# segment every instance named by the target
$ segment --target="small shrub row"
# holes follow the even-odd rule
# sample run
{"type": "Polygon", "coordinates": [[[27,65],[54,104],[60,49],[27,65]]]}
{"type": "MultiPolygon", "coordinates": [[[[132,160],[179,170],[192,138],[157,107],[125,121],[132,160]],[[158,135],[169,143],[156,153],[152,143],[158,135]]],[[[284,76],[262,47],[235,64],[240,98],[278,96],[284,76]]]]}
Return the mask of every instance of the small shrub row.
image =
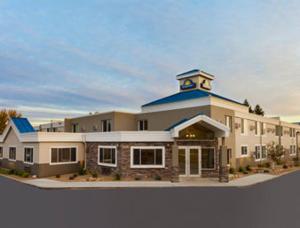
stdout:
{"type": "Polygon", "coordinates": [[[11,169],[3,172],[6,172],[6,174],[19,176],[24,178],[28,178],[30,175],[29,173],[21,170],[15,169],[11,169]]]}

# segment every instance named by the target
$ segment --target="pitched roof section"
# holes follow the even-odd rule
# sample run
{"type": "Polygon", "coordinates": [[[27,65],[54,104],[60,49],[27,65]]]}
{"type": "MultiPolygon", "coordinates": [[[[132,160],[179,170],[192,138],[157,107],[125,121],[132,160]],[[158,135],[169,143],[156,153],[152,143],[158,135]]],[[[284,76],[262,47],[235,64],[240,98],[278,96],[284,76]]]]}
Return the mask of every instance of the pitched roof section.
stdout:
{"type": "Polygon", "coordinates": [[[146,104],[141,107],[145,107],[155,105],[165,104],[170,103],[183,101],[193,99],[208,97],[210,96],[225,100],[231,102],[241,105],[245,105],[241,103],[224,97],[207,91],[201,90],[189,90],[191,91],[180,92],[167,97],[163,98],[157,100],[146,104]]]}
{"type": "Polygon", "coordinates": [[[13,123],[20,133],[26,133],[35,132],[34,128],[33,127],[30,123],[27,118],[11,118],[11,119],[13,123]]]}

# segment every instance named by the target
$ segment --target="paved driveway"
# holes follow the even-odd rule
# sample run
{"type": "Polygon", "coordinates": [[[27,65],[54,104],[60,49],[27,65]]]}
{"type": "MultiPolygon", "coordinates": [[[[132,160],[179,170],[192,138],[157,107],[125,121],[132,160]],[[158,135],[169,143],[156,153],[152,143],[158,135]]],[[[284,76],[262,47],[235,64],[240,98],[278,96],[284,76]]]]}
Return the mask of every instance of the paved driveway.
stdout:
{"type": "Polygon", "coordinates": [[[243,188],[190,188],[124,189],[90,190],[43,190],[22,184],[0,177],[0,227],[7,228],[78,228],[102,227],[104,228],[119,227],[134,228],[163,227],[167,228],[210,227],[216,228],[220,227],[229,228],[235,227],[244,228],[287,228],[300,227],[300,171],[261,184],[243,188]]]}

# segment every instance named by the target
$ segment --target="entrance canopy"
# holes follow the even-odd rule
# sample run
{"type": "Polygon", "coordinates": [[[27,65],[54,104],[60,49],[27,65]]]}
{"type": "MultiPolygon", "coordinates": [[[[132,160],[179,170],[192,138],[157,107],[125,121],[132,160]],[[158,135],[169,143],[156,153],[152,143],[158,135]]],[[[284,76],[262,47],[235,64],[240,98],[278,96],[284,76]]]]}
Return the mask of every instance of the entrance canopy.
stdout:
{"type": "Polygon", "coordinates": [[[179,137],[179,132],[197,123],[198,123],[205,128],[213,132],[214,132],[215,136],[218,137],[228,137],[230,133],[230,129],[228,127],[221,123],[205,115],[201,114],[189,119],[182,121],[170,129],[171,135],[174,139],[175,138],[179,137]]]}

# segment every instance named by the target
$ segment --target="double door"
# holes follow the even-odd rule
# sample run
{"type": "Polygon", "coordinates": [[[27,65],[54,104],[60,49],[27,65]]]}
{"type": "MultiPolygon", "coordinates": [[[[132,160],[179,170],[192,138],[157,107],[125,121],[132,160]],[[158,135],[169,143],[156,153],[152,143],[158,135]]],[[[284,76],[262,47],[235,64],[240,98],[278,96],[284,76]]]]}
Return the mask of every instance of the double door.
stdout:
{"type": "Polygon", "coordinates": [[[180,176],[184,176],[187,177],[191,176],[200,177],[201,175],[201,147],[197,146],[186,146],[182,147],[179,147],[178,150],[179,173],[180,176]]]}

